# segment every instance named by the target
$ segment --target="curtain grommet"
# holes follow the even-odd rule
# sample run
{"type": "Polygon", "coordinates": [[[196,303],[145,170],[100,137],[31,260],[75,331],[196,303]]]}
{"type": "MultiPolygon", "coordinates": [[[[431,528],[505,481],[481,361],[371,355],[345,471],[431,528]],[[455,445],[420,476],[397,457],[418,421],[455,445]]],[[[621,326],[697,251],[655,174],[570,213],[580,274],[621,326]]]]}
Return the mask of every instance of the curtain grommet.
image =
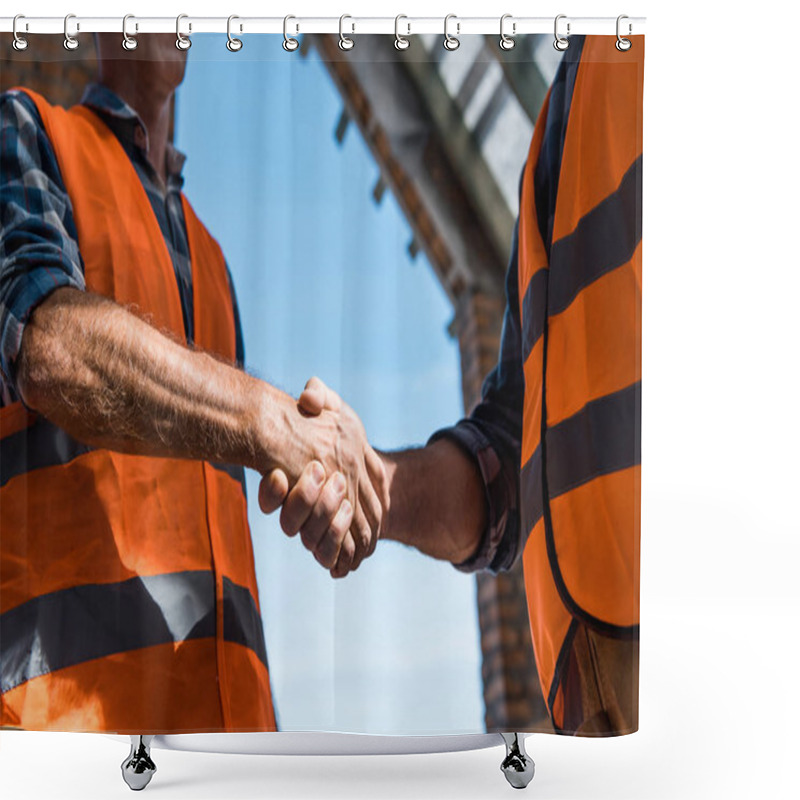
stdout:
{"type": "Polygon", "coordinates": [[[509,51],[513,49],[516,43],[514,37],[516,34],[516,23],[512,21],[512,34],[510,35],[506,34],[504,30],[505,21],[512,18],[512,14],[503,14],[500,20],[500,32],[499,47],[505,51],[509,51]]]}
{"type": "MultiPolygon", "coordinates": [[[[188,18],[188,14],[179,14],[176,19],[176,48],[182,51],[186,51],[191,47],[192,43],[190,38],[182,33],[180,29],[181,20],[188,18]]],[[[191,22],[189,25],[189,30],[191,33],[191,22]]]]}
{"type": "MultiPolygon", "coordinates": [[[[135,19],[134,14],[127,14],[123,17],[122,28],[122,32],[123,38],[121,44],[122,48],[127,51],[132,51],[136,49],[138,45],[138,41],[135,37],[128,34],[127,29],[128,20],[135,19]]],[[[135,25],[135,30],[138,30],[138,24],[135,25]]]]}
{"type": "MultiPolygon", "coordinates": [[[[12,27],[13,39],[12,45],[15,50],[19,52],[25,51],[29,45],[29,41],[19,34],[18,29],[18,24],[19,20],[27,19],[23,14],[14,15],[12,27]]],[[[26,31],[27,29],[27,22],[26,24],[26,31]]]]}
{"type": "MultiPolygon", "coordinates": [[[[616,49],[621,52],[626,52],[630,50],[632,46],[632,40],[622,37],[620,30],[621,26],[621,20],[630,18],[626,15],[621,15],[617,18],[616,27],[616,34],[617,40],[615,44],[616,49]]],[[[633,27],[628,22],[628,35],[630,35],[633,27]]]]}
{"type": "MultiPolygon", "coordinates": [[[[340,17],[339,24],[339,39],[338,46],[343,51],[348,51],[354,48],[354,40],[344,35],[343,29],[344,21],[347,19],[352,19],[351,15],[345,14],[340,17]]],[[[355,29],[354,23],[351,26],[351,33],[353,33],[355,29]]]]}
{"type": "Polygon", "coordinates": [[[570,24],[568,20],[566,27],[567,37],[560,36],[558,29],[559,21],[568,17],[564,14],[560,14],[555,17],[554,26],[554,41],[553,46],[557,51],[562,52],[568,49],[569,46],[570,24]]]}
{"type": "Polygon", "coordinates": [[[460,32],[460,22],[459,22],[456,14],[449,14],[445,17],[444,24],[444,34],[443,47],[450,52],[457,50],[460,45],[460,41],[457,36],[460,32]],[[451,19],[456,19],[456,35],[451,35],[448,30],[448,24],[451,19]]]}
{"type": "Polygon", "coordinates": [[[411,35],[410,27],[410,23],[407,23],[407,32],[406,36],[402,36],[399,32],[399,23],[401,19],[408,19],[406,15],[400,14],[395,19],[395,38],[394,47],[399,51],[404,51],[408,49],[410,45],[410,40],[406,37],[411,35]]]}
{"type": "MultiPolygon", "coordinates": [[[[63,47],[68,51],[74,51],[79,47],[79,43],[78,39],[70,34],[68,29],[69,25],[69,20],[77,18],[75,14],[67,14],[64,19],[64,36],[63,47]]],[[[76,32],[79,31],[79,24],[76,24],[76,32]]]]}
{"type": "Polygon", "coordinates": [[[288,35],[288,25],[290,20],[294,20],[297,18],[292,15],[288,15],[284,17],[283,32],[284,40],[282,44],[283,49],[288,52],[293,52],[297,50],[299,46],[299,40],[288,35]]]}
{"type": "Polygon", "coordinates": [[[229,15],[227,23],[227,35],[228,39],[226,43],[226,48],[231,52],[237,52],[241,50],[243,46],[242,40],[233,36],[231,32],[231,25],[232,21],[240,18],[236,15],[229,15]]]}

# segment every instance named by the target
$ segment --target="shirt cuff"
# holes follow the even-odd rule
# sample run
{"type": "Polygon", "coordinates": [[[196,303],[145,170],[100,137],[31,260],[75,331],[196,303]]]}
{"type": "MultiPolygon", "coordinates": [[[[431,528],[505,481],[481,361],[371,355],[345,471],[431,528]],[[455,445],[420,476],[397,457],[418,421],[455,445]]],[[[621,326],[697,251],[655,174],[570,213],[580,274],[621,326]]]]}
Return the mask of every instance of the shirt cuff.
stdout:
{"type": "Polygon", "coordinates": [[[61,270],[43,268],[37,269],[25,269],[25,283],[17,292],[7,292],[0,302],[0,369],[3,379],[18,397],[16,381],[16,362],[19,352],[25,327],[37,306],[58,288],[67,287],[85,290],[83,282],[61,270]]]}
{"type": "Polygon", "coordinates": [[[517,473],[510,474],[489,438],[472,419],[463,419],[454,426],[438,430],[429,438],[429,444],[439,439],[447,439],[459,446],[467,455],[473,458],[478,467],[483,481],[487,511],[487,524],[476,551],[466,560],[453,565],[457,570],[468,573],[485,570],[495,573],[510,569],[516,559],[519,546],[519,517],[516,506],[518,494],[516,490],[517,473]]]}

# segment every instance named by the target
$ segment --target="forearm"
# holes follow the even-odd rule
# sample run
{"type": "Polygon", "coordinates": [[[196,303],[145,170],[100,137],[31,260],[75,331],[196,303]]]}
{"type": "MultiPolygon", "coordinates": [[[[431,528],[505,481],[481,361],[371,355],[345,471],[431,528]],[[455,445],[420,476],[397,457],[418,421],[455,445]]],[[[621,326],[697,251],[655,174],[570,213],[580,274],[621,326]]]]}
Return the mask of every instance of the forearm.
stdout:
{"type": "Polygon", "coordinates": [[[467,559],[477,548],[487,523],[487,512],[484,487],[478,467],[472,458],[451,442],[441,439],[423,448],[382,454],[386,465],[390,499],[383,536],[412,546],[429,556],[458,563],[467,559]]]}
{"type": "Polygon", "coordinates": [[[295,406],[291,398],[233,366],[175,342],[121,306],[104,298],[71,289],[57,290],[38,306],[25,328],[18,363],[18,386],[24,402],[80,440],[92,445],[134,454],[205,459],[254,467],[262,471],[283,464],[280,455],[285,450],[286,426],[284,419],[295,406]]]}

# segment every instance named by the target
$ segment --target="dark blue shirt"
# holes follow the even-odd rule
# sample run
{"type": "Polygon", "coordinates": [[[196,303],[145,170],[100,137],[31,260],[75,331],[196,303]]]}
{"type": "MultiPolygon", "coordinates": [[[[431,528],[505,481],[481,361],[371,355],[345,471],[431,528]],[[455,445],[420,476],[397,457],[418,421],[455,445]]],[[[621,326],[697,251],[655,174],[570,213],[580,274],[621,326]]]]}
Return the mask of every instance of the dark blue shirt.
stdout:
{"type": "Polygon", "coordinates": [[[506,280],[506,301],[498,363],[483,383],[481,401],[467,418],[461,420],[455,426],[437,431],[430,439],[448,438],[475,459],[480,470],[488,515],[488,523],[478,548],[470,558],[455,567],[465,573],[485,569],[496,573],[510,568],[524,548],[526,532],[522,531],[519,513],[519,488],[524,392],[520,312],[519,307],[517,225],[515,227],[512,249],[506,280]]]}

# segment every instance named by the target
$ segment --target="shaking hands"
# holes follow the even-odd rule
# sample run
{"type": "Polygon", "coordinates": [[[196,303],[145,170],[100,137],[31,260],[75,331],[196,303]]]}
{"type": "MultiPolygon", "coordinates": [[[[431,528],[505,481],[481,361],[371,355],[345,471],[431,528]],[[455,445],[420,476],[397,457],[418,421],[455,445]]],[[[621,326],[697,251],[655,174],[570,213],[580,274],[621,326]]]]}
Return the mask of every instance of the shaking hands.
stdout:
{"type": "Polygon", "coordinates": [[[281,506],[280,525],[290,537],[300,533],[303,544],[334,578],[344,577],[375,551],[389,505],[388,481],[383,461],[368,443],[363,425],[351,408],[319,379],[311,378],[298,400],[299,415],[287,420],[293,440],[294,464],[285,469],[274,469],[263,475],[259,488],[259,505],[264,513],[271,513],[281,506]]]}

